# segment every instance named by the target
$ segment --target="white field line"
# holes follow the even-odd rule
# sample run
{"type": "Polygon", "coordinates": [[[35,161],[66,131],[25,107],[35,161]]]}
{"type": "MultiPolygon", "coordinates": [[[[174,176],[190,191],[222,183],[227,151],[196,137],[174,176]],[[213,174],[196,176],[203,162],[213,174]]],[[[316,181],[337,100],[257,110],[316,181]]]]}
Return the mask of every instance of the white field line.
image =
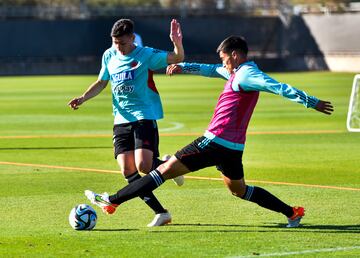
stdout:
{"type": "MultiPolygon", "coordinates": [[[[8,165],[15,166],[32,167],[45,168],[54,169],[58,169],[74,171],[92,172],[103,173],[111,173],[116,174],[121,172],[115,170],[111,170],[97,169],[89,168],[71,167],[54,165],[38,164],[23,163],[13,162],[0,161],[0,165],[8,165]]],[[[247,182],[256,183],[270,184],[279,185],[296,186],[316,188],[331,189],[341,190],[354,191],[360,191],[360,188],[341,187],[337,186],[318,185],[308,184],[297,183],[281,182],[272,181],[252,180],[246,180],[247,182]]],[[[222,181],[222,178],[201,177],[195,176],[185,176],[185,178],[190,179],[201,180],[222,181]]]]}
{"type": "Polygon", "coordinates": [[[177,122],[171,122],[169,123],[173,125],[172,127],[164,128],[159,128],[159,129],[160,134],[162,132],[168,132],[178,130],[184,127],[184,124],[177,122]]]}
{"type": "Polygon", "coordinates": [[[353,250],[360,249],[360,246],[352,246],[348,247],[337,247],[333,248],[313,249],[300,251],[286,252],[271,253],[265,254],[258,254],[243,256],[235,256],[232,258],[246,258],[263,257],[282,256],[298,255],[309,254],[317,253],[332,252],[348,251],[353,250]]]}
{"type": "MultiPolygon", "coordinates": [[[[26,135],[4,136],[0,136],[0,139],[28,139],[49,138],[109,138],[113,136],[109,134],[62,134],[60,135],[26,135]]],[[[333,134],[346,133],[346,131],[340,130],[308,130],[306,131],[273,131],[251,132],[246,133],[249,135],[287,135],[308,134],[333,134]]],[[[160,129],[160,136],[166,137],[167,136],[173,137],[180,136],[199,136],[203,135],[203,132],[180,133],[168,133],[168,131],[172,131],[181,128],[180,126],[184,126],[179,123],[174,123],[173,122],[174,126],[168,128],[160,129]]]]}

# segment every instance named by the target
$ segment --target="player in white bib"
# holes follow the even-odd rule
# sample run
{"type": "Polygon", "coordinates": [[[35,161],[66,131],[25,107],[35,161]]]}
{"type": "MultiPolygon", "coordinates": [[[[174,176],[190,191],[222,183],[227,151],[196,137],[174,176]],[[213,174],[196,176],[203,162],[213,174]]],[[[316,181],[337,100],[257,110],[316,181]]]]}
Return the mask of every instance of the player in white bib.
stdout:
{"type": "MultiPolygon", "coordinates": [[[[164,68],[168,65],[184,61],[184,51],[182,43],[182,34],[180,25],[174,18],[171,22],[170,37],[175,49],[169,52],[148,47],[143,47],[135,44],[134,23],[128,19],[121,19],[114,23],[111,33],[113,45],[103,53],[102,66],[98,78],[82,95],[71,100],[68,105],[75,110],[86,101],[96,96],[111,82],[114,122],[113,134],[114,154],[122,172],[129,184],[141,178],[139,172],[146,174],[163,162],[158,159],[159,154],[158,147],[159,141],[158,130],[156,120],[163,118],[163,113],[161,101],[153,79],[153,71],[164,68]]],[[[155,213],[155,218],[148,226],[160,226],[171,222],[171,215],[160,203],[151,191],[139,196],[155,213]]],[[[179,185],[183,185],[183,176],[173,180],[179,185]]],[[[113,213],[116,209],[110,209],[108,213],[113,213]]]]}

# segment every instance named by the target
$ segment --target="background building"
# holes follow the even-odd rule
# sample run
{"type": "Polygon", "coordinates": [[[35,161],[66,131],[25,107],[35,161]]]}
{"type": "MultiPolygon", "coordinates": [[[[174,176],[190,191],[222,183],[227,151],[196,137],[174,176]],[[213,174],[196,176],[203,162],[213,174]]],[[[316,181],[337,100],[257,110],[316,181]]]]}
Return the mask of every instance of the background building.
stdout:
{"type": "Polygon", "coordinates": [[[255,1],[243,0],[152,0],[148,1],[134,0],[114,0],[110,1],[92,0],[55,0],[51,1],[39,0],[1,0],[0,5],[0,31],[3,40],[0,41],[0,75],[20,74],[85,74],[98,72],[102,52],[111,45],[110,30],[112,25],[119,17],[127,17],[136,21],[136,30],[142,37],[145,44],[163,49],[172,49],[168,37],[170,20],[175,17],[182,22],[187,61],[219,62],[215,49],[224,37],[234,34],[242,35],[248,40],[250,49],[250,58],[256,60],[263,69],[269,71],[318,70],[347,71],[360,71],[360,46],[358,42],[360,15],[360,2],[352,1],[281,1],[259,0],[255,1]]]}

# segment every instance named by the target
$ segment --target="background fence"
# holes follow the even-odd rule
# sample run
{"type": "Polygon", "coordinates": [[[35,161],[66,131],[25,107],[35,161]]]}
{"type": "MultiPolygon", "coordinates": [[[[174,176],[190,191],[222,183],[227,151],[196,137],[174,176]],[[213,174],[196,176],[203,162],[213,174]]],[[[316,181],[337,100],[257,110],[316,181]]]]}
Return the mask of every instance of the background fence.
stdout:
{"type": "Polygon", "coordinates": [[[0,41],[0,75],[25,74],[93,74],[99,71],[102,52],[111,45],[110,31],[113,24],[118,18],[127,17],[135,21],[136,30],[142,37],[145,45],[167,50],[173,50],[169,38],[169,25],[171,18],[179,19],[183,28],[186,60],[211,63],[220,62],[215,51],[219,43],[228,35],[242,35],[248,40],[250,51],[250,58],[255,60],[262,68],[269,71],[318,70],[358,71],[360,66],[360,45],[358,41],[359,30],[360,14],[354,11],[355,3],[338,3],[337,8],[326,14],[306,14],[314,4],[291,5],[289,1],[208,0],[204,1],[105,1],[107,5],[101,5],[95,0],[72,0],[45,1],[31,5],[24,5],[25,0],[16,0],[10,5],[0,0],[0,15],[3,19],[0,23],[0,33],[3,40],[0,41]],[[126,4],[126,2],[139,3],[136,5],[126,4]]]}

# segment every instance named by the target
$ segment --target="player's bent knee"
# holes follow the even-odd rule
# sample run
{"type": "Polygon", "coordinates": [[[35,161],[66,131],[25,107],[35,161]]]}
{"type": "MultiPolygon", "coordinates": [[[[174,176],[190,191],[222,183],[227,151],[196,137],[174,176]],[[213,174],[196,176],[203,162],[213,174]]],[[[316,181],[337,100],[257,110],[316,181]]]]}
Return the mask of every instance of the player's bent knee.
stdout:
{"type": "Polygon", "coordinates": [[[242,198],[243,200],[244,194],[243,192],[231,192],[233,196],[240,198],[242,198]]]}
{"type": "Polygon", "coordinates": [[[239,198],[244,199],[246,192],[246,187],[243,188],[242,186],[241,188],[234,190],[233,188],[231,191],[232,195],[239,198]]]}

